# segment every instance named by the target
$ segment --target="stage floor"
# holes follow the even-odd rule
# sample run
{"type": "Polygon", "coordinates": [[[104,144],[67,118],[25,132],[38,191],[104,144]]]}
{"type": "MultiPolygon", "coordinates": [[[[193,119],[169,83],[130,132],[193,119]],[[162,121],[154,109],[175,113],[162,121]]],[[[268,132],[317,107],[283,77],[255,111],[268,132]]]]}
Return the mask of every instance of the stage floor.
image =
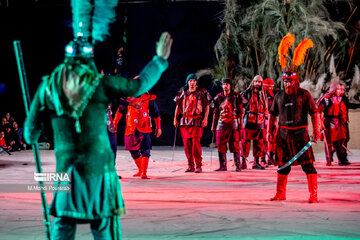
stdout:
{"type": "MultiPolygon", "coordinates": [[[[337,157],[334,166],[326,167],[324,153],[315,154],[317,161],[315,165],[318,172],[319,203],[309,204],[307,200],[309,196],[306,177],[299,166],[293,167],[288,179],[287,192],[287,201],[268,201],[275,194],[276,180],[276,167],[272,166],[264,170],[252,170],[249,162],[248,169],[236,173],[232,156],[228,153],[228,172],[214,172],[218,165],[217,149],[203,148],[203,173],[184,173],[187,166],[185,154],[180,146],[176,148],[174,156],[171,147],[153,147],[148,172],[149,180],[142,180],[131,176],[136,172],[136,167],[127,151],[119,147],[116,167],[119,175],[123,177],[121,181],[123,195],[128,213],[122,220],[123,239],[149,240],[178,239],[325,239],[360,239],[360,150],[350,150],[354,153],[348,158],[353,164],[345,167],[337,165],[337,157]]],[[[4,153],[0,154],[0,184],[3,189],[0,193],[0,239],[8,240],[35,239],[45,239],[40,197],[38,192],[17,193],[5,190],[12,184],[34,184],[34,167],[32,151],[28,150],[14,153],[10,156],[4,153]]],[[[54,151],[41,150],[41,158],[44,172],[55,171],[54,151]]],[[[77,239],[92,239],[89,225],[79,225],[77,231],[77,239]]],[[[53,195],[49,192],[47,198],[49,204],[53,195]]]]}

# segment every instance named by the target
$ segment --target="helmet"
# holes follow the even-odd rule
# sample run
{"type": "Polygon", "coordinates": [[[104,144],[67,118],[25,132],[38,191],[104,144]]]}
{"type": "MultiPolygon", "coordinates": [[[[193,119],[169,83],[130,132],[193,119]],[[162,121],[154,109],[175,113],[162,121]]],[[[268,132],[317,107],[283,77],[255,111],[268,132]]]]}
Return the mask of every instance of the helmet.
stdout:
{"type": "Polygon", "coordinates": [[[283,72],[282,77],[283,81],[285,79],[291,78],[289,79],[297,80],[297,75],[295,71],[291,70],[287,70],[283,72]]]}
{"type": "Polygon", "coordinates": [[[65,50],[65,56],[68,57],[75,57],[90,58],[94,57],[94,50],[93,45],[88,42],[87,39],[86,39],[82,37],[78,37],[66,45],[65,50]]]}

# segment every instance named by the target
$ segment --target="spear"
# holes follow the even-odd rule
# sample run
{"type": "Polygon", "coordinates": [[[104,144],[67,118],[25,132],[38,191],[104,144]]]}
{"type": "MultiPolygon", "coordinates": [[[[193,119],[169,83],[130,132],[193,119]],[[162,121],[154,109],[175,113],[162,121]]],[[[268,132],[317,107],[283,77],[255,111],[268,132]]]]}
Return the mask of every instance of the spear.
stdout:
{"type": "MultiPolygon", "coordinates": [[[[22,92],[26,117],[29,113],[30,107],[30,97],[28,87],[27,80],[24,63],[23,56],[21,48],[20,41],[13,41],[14,50],[18,69],[19,76],[22,92]]],[[[49,212],[46,197],[44,183],[43,181],[38,181],[39,187],[40,187],[40,191],[43,213],[44,221],[47,239],[51,240],[51,227],[50,223],[49,212]]],[[[41,164],[38,143],[32,144],[33,154],[34,152],[35,164],[37,173],[42,173],[42,169],[41,164]]]]}

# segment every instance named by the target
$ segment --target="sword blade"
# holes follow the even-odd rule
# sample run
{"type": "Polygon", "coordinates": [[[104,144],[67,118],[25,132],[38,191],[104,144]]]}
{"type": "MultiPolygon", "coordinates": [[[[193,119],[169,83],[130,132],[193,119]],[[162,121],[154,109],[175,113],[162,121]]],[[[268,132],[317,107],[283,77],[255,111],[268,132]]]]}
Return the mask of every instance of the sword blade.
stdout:
{"type": "Polygon", "coordinates": [[[323,129],[321,132],[323,135],[324,142],[325,154],[327,166],[330,166],[331,165],[331,161],[330,156],[328,145],[325,132],[323,129]]]}
{"type": "Polygon", "coordinates": [[[176,142],[177,134],[177,129],[179,128],[175,128],[174,141],[173,145],[172,158],[172,163],[174,159],[174,154],[176,142]]]}
{"type": "Polygon", "coordinates": [[[342,143],[342,147],[351,154],[354,154],[343,144],[342,143]]]}
{"type": "Polygon", "coordinates": [[[212,170],[212,149],[213,147],[212,146],[214,142],[214,133],[212,133],[212,140],[210,148],[211,152],[210,161],[211,159],[210,170],[211,172],[212,170]]]}
{"type": "Polygon", "coordinates": [[[290,161],[289,161],[282,166],[278,168],[278,172],[283,169],[289,166],[301,156],[313,143],[312,139],[294,156],[290,161]]]}

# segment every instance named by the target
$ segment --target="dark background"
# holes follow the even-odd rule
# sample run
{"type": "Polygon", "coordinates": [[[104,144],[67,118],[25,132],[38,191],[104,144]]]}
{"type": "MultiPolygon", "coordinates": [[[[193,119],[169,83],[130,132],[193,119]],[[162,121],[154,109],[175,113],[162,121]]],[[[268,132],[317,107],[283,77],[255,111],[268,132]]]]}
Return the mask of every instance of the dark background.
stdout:
{"type": "MultiPolygon", "coordinates": [[[[150,92],[157,95],[157,103],[161,112],[163,134],[159,139],[153,138],[153,145],[173,145],[175,129],[172,124],[175,105],[174,98],[177,92],[184,84],[187,75],[201,69],[212,67],[216,62],[213,47],[220,34],[220,20],[222,15],[223,5],[219,2],[194,1],[190,2],[156,2],[150,1],[146,3],[119,3],[117,10],[117,20],[111,26],[111,37],[101,44],[95,47],[96,62],[99,70],[103,69],[106,73],[111,73],[115,67],[112,60],[121,44],[125,46],[126,75],[133,77],[137,75],[146,64],[155,55],[155,43],[163,31],[168,31],[174,40],[168,69],[150,92]],[[127,42],[125,45],[123,38],[125,29],[127,42]]],[[[49,74],[63,60],[64,48],[67,43],[72,40],[71,15],[70,1],[7,1],[0,0],[0,31],[1,35],[0,46],[0,72],[0,94],[1,108],[0,113],[11,112],[22,126],[24,119],[24,108],[12,42],[20,39],[24,57],[25,67],[27,75],[30,95],[34,94],[42,76],[49,74]]],[[[209,90],[213,97],[221,89],[213,85],[212,78],[204,76],[199,81],[199,85],[209,90]]],[[[211,118],[210,114],[208,127],[206,127],[202,143],[211,143],[211,134],[210,130],[211,118]]],[[[118,138],[119,144],[123,144],[124,122],[124,117],[119,126],[118,138]]],[[[49,126],[45,126],[47,135],[52,135],[49,131],[49,126]]],[[[177,144],[182,144],[181,139],[178,133],[177,144]]]]}

